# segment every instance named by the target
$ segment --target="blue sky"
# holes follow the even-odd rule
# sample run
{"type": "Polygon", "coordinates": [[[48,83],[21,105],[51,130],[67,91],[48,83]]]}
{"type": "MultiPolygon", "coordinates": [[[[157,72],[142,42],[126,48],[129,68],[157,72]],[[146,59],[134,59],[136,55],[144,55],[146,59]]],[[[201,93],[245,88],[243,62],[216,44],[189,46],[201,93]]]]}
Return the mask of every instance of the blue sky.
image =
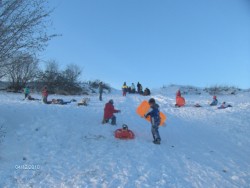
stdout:
{"type": "Polygon", "coordinates": [[[57,7],[52,16],[53,28],[50,32],[59,33],[63,35],[50,41],[48,48],[42,54],[41,58],[45,60],[54,59],[58,61],[62,67],[70,63],[78,64],[83,70],[82,80],[100,79],[111,84],[113,87],[120,88],[125,80],[129,84],[140,81],[144,87],[156,88],[169,84],[185,84],[199,86],[209,86],[217,84],[226,84],[238,86],[244,88],[250,88],[250,0],[244,0],[76,0],[72,1],[64,0],[50,0],[50,5],[57,7]]]}

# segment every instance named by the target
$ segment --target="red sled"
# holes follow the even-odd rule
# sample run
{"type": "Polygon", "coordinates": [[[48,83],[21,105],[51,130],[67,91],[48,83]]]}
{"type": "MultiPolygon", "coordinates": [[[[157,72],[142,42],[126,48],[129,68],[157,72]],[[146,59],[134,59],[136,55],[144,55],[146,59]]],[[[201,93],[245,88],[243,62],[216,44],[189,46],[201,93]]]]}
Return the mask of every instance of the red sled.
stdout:
{"type": "Polygon", "coordinates": [[[115,138],[122,139],[134,139],[135,137],[134,133],[130,130],[118,129],[116,130],[114,136],[115,134],[115,138]]]}

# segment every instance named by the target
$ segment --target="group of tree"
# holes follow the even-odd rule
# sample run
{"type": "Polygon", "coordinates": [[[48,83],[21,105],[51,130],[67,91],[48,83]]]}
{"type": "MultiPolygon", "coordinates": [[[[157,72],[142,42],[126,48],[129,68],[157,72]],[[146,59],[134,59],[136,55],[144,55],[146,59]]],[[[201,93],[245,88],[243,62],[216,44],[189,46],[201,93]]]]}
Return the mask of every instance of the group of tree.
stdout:
{"type": "MultiPolygon", "coordinates": [[[[84,89],[79,81],[79,78],[81,74],[81,69],[75,65],[68,65],[64,70],[60,70],[58,64],[54,61],[47,62],[44,70],[39,69],[39,61],[38,57],[40,52],[44,50],[49,40],[58,35],[52,34],[48,34],[48,29],[51,25],[50,16],[53,11],[48,5],[48,0],[0,0],[0,80],[10,82],[9,88],[13,91],[19,91],[29,83],[31,84],[39,90],[45,85],[47,85],[51,93],[70,94],[80,94],[84,89]]],[[[93,86],[93,89],[98,84],[98,80],[87,84],[93,86]]],[[[108,89],[108,91],[111,88],[107,85],[106,85],[108,89]]]]}
{"type": "Polygon", "coordinates": [[[49,35],[47,31],[50,24],[50,16],[53,10],[48,7],[48,2],[45,0],[1,0],[0,9],[0,79],[9,80],[11,81],[13,87],[17,89],[22,86],[27,82],[32,80],[36,76],[38,68],[38,59],[36,58],[37,54],[45,48],[47,44],[50,39],[57,35],[49,35]]]}

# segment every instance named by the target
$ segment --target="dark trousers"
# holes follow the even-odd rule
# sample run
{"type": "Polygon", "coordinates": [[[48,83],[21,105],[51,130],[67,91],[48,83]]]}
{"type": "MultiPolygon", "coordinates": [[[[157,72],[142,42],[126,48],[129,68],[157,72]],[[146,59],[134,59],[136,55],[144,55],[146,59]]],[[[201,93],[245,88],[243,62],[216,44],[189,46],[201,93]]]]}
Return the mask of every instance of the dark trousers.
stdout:
{"type": "Polygon", "coordinates": [[[116,116],[113,115],[112,117],[108,119],[105,119],[105,123],[108,123],[111,118],[111,126],[112,125],[116,125],[116,116]]]}
{"type": "Polygon", "coordinates": [[[46,104],[48,104],[47,97],[43,96],[43,102],[46,104]]]}
{"type": "Polygon", "coordinates": [[[99,93],[99,100],[102,101],[102,93],[99,93]]]}
{"type": "Polygon", "coordinates": [[[153,137],[154,140],[158,140],[161,141],[161,139],[158,129],[159,129],[159,125],[152,125],[151,130],[153,137]]]}

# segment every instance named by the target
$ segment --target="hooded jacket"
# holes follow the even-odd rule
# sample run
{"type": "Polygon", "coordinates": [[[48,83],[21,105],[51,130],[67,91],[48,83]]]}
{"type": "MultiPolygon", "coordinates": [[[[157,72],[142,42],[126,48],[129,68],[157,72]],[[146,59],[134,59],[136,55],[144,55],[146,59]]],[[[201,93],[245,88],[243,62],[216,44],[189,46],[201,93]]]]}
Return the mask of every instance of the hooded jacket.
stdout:
{"type": "Polygon", "coordinates": [[[109,102],[107,103],[106,104],[104,110],[104,119],[108,119],[112,118],[114,113],[118,113],[119,111],[120,110],[116,110],[113,105],[113,104],[109,102]]]}
{"type": "Polygon", "coordinates": [[[154,104],[150,109],[146,115],[145,114],[146,119],[149,115],[150,116],[151,124],[154,126],[159,126],[160,124],[161,118],[160,120],[160,116],[159,105],[158,104],[154,104]]]}

